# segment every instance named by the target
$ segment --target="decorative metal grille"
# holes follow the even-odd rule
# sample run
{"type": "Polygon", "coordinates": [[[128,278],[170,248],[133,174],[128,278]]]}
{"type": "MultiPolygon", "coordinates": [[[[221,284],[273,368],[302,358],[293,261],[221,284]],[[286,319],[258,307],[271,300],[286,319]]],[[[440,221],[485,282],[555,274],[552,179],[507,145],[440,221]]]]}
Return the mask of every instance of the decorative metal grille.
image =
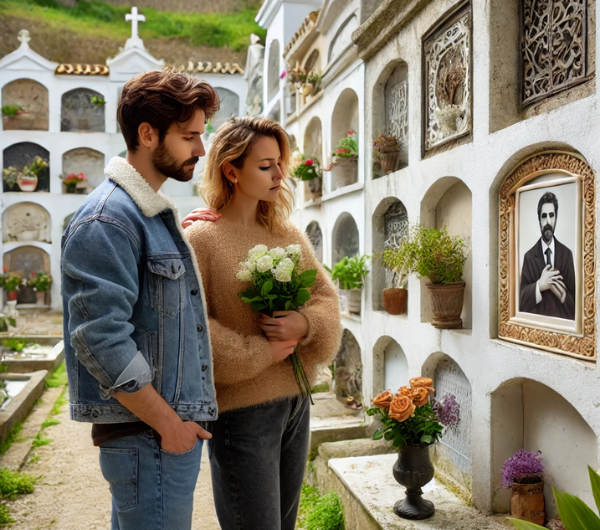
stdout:
{"type": "MultiPolygon", "coordinates": [[[[403,204],[398,201],[390,206],[384,215],[384,250],[389,247],[399,246],[402,240],[408,235],[409,225],[408,214],[403,204]]],[[[385,271],[385,277],[386,287],[392,287],[395,273],[386,268],[385,271]]]]}
{"type": "Polygon", "coordinates": [[[471,18],[470,3],[444,22],[434,33],[424,39],[424,88],[426,92],[424,100],[426,107],[424,115],[425,121],[425,137],[424,146],[426,151],[446,142],[469,133],[472,129],[471,60],[471,18]]]}
{"type": "Polygon", "coordinates": [[[408,135],[408,91],[407,68],[406,64],[401,64],[395,68],[387,82],[385,89],[386,121],[386,128],[387,134],[395,136],[400,144],[406,146],[408,135]]]}
{"type": "Polygon", "coordinates": [[[586,75],[587,49],[586,45],[587,29],[587,0],[522,0],[521,62],[522,74],[522,105],[526,106],[582,82],[586,75]]]}
{"type": "Polygon", "coordinates": [[[471,386],[467,378],[458,365],[452,361],[448,359],[440,361],[436,369],[435,376],[436,399],[442,400],[446,394],[453,394],[460,406],[460,421],[455,429],[446,428],[443,433],[442,445],[450,450],[446,452],[449,459],[457,468],[466,473],[471,473],[471,436],[472,414],[472,397],[471,386]]]}

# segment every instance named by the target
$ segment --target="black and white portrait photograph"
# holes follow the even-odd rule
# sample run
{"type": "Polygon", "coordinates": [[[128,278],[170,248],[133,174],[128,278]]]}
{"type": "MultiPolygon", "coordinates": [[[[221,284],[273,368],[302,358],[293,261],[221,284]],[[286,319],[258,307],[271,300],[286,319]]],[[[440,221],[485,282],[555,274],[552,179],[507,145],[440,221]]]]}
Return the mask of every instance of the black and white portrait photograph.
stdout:
{"type": "Polygon", "coordinates": [[[579,317],[580,291],[581,237],[581,202],[578,179],[562,173],[552,173],[538,177],[516,192],[516,247],[515,286],[516,316],[520,319],[530,320],[532,325],[558,325],[576,330],[579,317]]]}

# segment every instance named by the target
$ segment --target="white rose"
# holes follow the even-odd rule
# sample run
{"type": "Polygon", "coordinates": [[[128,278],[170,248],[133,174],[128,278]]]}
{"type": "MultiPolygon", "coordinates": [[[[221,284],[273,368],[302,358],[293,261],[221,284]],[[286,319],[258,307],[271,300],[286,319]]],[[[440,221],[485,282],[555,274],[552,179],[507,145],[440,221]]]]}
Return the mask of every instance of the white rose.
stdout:
{"type": "Polygon", "coordinates": [[[287,282],[291,281],[291,276],[288,272],[282,271],[276,271],[275,273],[275,277],[277,281],[283,282],[287,282]]]}
{"type": "Polygon", "coordinates": [[[257,245],[251,249],[248,254],[248,261],[255,262],[260,258],[265,255],[267,254],[268,249],[266,245],[257,245]]]}
{"type": "Polygon", "coordinates": [[[241,270],[236,274],[236,278],[239,280],[244,281],[251,281],[252,279],[252,275],[250,271],[248,270],[241,270]]]}
{"type": "Polygon", "coordinates": [[[269,255],[274,259],[281,259],[285,257],[287,253],[286,250],[280,247],[276,247],[268,251],[268,255],[269,255]]]}
{"type": "Polygon", "coordinates": [[[280,271],[286,272],[290,274],[292,273],[295,267],[295,265],[293,261],[289,258],[285,258],[277,265],[277,269],[280,271]]]}
{"type": "Polygon", "coordinates": [[[301,245],[299,244],[290,244],[285,249],[288,254],[300,256],[301,254],[301,245]]]}
{"type": "Polygon", "coordinates": [[[256,269],[256,263],[248,260],[239,264],[241,265],[241,266],[251,272],[255,271],[256,269]]]}
{"type": "Polygon", "coordinates": [[[271,269],[274,265],[272,256],[267,255],[263,256],[257,260],[256,265],[257,270],[262,273],[267,271],[271,269]]]}

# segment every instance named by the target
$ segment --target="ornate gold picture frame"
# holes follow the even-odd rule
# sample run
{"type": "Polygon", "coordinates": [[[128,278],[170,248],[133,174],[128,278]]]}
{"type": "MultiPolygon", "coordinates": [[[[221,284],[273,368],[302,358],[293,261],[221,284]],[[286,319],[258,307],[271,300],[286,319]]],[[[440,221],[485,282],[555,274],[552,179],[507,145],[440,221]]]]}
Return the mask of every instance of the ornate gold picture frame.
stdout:
{"type": "MultiPolygon", "coordinates": [[[[582,156],[574,153],[552,151],[535,155],[521,162],[505,180],[500,190],[499,227],[499,338],[591,361],[596,361],[595,325],[595,175],[582,156]],[[572,186],[575,205],[571,205],[573,232],[577,239],[571,242],[576,282],[573,295],[575,310],[573,318],[555,318],[521,310],[519,292],[522,273],[521,267],[524,252],[519,245],[530,246],[530,240],[526,243],[519,241],[525,230],[521,228],[519,201],[527,193],[560,190],[568,185],[572,186]]],[[[561,214],[557,214],[557,223],[561,223],[561,214]]]]}

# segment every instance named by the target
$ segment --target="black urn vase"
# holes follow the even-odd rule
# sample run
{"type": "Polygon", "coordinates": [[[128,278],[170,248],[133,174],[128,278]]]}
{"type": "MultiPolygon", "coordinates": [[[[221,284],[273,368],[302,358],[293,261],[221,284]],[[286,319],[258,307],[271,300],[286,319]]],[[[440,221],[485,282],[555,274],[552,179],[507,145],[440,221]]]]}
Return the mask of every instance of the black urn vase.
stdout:
{"type": "Polygon", "coordinates": [[[421,487],[430,482],[434,476],[434,468],[430,458],[429,445],[422,446],[409,446],[399,449],[399,456],[393,467],[393,474],[396,481],[406,488],[406,497],[394,504],[394,511],[400,518],[419,520],[430,518],[435,512],[434,504],[430,501],[423,499],[421,487]]]}

